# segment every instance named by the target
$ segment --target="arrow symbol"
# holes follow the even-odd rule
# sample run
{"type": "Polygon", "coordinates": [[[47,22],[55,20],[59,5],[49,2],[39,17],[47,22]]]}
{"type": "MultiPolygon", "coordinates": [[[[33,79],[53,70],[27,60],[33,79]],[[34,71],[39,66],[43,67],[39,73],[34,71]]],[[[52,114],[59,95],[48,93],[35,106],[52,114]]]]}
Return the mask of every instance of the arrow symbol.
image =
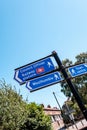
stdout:
{"type": "Polygon", "coordinates": [[[14,79],[18,81],[20,83],[22,83],[22,80],[19,78],[18,77],[19,71],[16,71],[15,74],[14,79]]]}
{"type": "Polygon", "coordinates": [[[29,90],[33,90],[32,89],[30,85],[30,82],[28,82],[27,81],[26,86],[29,90]]]}

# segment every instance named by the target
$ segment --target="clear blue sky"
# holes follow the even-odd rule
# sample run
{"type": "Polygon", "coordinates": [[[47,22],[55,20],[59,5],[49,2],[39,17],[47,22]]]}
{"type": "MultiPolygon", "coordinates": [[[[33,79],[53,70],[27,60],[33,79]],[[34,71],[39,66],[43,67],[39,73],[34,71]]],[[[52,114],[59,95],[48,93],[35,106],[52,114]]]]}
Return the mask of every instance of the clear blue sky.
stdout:
{"type": "Polygon", "coordinates": [[[61,59],[62,60],[66,58],[69,58],[70,60],[74,60],[76,55],[81,53],[83,52],[87,52],[87,0],[0,0],[0,61],[1,59],[0,66],[0,79],[4,78],[7,83],[12,85],[12,86],[16,85],[17,91],[20,89],[22,95],[25,100],[28,95],[29,102],[35,101],[35,102],[40,104],[42,103],[46,105],[50,104],[52,106],[57,106],[57,104],[53,96],[52,92],[54,91],[61,105],[63,104],[63,103],[66,99],[62,93],[60,91],[60,84],[58,84],[39,90],[35,92],[31,93],[25,88],[25,85],[20,86],[13,78],[14,76],[14,69],[44,57],[45,56],[49,55],[54,49],[57,52],[61,59]]]}

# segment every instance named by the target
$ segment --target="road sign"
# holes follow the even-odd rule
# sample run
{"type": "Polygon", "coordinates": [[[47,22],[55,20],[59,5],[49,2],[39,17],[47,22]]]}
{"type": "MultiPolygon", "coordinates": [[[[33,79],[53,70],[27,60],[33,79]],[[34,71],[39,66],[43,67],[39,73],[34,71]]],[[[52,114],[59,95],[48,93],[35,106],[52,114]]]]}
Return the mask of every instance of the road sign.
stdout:
{"type": "Polygon", "coordinates": [[[87,64],[86,63],[78,65],[68,68],[68,70],[70,73],[72,77],[74,77],[82,75],[87,73],[87,64]]]}
{"type": "Polygon", "coordinates": [[[36,78],[36,77],[51,71],[55,69],[55,68],[52,61],[50,57],[46,58],[42,60],[40,60],[37,62],[31,63],[23,67],[19,67],[21,68],[15,70],[15,72],[14,79],[20,83],[21,84],[25,83],[26,81],[32,78],[36,78]]]}
{"type": "Polygon", "coordinates": [[[63,80],[62,77],[61,77],[59,72],[55,72],[48,74],[44,76],[42,76],[38,78],[36,78],[27,82],[26,85],[26,86],[30,91],[34,91],[38,89],[40,89],[44,87],[46,87],[59,82],[63,80]]]}

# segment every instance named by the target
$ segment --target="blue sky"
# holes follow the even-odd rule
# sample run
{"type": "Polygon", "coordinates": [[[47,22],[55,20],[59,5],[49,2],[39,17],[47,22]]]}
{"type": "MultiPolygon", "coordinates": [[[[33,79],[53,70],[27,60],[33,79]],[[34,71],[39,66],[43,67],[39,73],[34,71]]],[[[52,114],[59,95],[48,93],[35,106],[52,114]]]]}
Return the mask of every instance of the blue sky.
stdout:
{"type": "Polygon", "coordinates": [[[60,92],[60,84],[58,84],[39,90],[35,92],[31,93],[25,88],[25,85],[20,86],[13,78],[14,76],[14,69],[16,68],[32,62],[44,57],[52,53],[53,50],[57,50],[56,51],[62,60],[68,58],[71,60],[75,60],[75,56],[83,52],[87,52],[87,1],[85,0],[52,0],[0,0],[0,54],[0,60],[1,58],[0,67],[0,79],[4,78],[7,83],[10,84],[15,85],[17,89],[17,91],[20,89],[22,95],[25,100],[28,95],[29,102],[35,101],[36,103],[48,105],[49,104],[53,106],[57,106],[57,104],[53,96],[53,91],[55,92],[58,99],[61,105],[63,104],[63,103],[66,99],[64,95],[60,92]]]}

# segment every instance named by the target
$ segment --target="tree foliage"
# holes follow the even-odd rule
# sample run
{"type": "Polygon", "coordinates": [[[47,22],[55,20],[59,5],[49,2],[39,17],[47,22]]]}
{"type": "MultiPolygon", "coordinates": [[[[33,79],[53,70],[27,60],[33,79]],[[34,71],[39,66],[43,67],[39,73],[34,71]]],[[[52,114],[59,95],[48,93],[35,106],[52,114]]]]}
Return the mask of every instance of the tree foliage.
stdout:
{"type": "Polygon", "coordinates": [[[17,90],[12,89],[12,86],[11,85],[7,85],[6,83],[1,81],[0,84],[0,130],[51,130],[51,121],[49,117],[45,115],[41,106],[34,103],[30,103],[29,105],[26,101],[23,101],[22,96],[15,91],[17,90]]]}
{"type": "MultiPolygon", "coordinates": [[[[85,75],[74,78],[73,79],[72,81],[78,92],[79,90],[80,94],[84,94],[81,92],[84,91],[85,97],[87,95],[86,91],[87,93],[87,91],[84,90],[87,90],[87,74],[85,75]]],[[[76,62],[74,63],[68,59],[66,59],[63,61],[62,62],[65,67],[70,66],[70,65],[84,62],[87,60],[87,53],[82,53],[76,56],[76,62]]],[[[64,95],[68,97],[72,97],[72,94],[70,89],[67,83],[66,82],[62,82],[61,85],[61,90],[64,94],[64,95]]],[[[66,71],[68,72],[67,69],[66,71]]]]}
{"type": "Polygon", "coordinates": [[[3,130],[18,130],[20,129],[20,125],[24,123],[24,118],[25,120],[26,115],[25,111],[26,103],[22,101],[22,97],[17,94],[15,90],[13,90],[11,86],[6,84],[5,82],[1,82],[0,87],[0,128],[3,130]]]}
{"type": "MultiPolygon", "coordinates": [[[[85,105],[86,107],[87,105],[87,74],[85,74],[85,75],[73,78],[72,81],[72,82],[74,86],[78,92],[82,100],[82,101],[85,105]]],[[[61,90],[64,94],[66,97],[71,98],[71,100],[73,103],[72,107],[76,110],[76,112],[80,114],[81,113],[77,104],[73,95],[72,94],[72,93],[67,83],[66,82],[62,82],[61,85],[61,90]]],[[[84,62],[84,63],[87,62],[87,53],[82,53],[80,54],[75,57],[76,59],[75,63],[74,63],[68,59],[66,59],[63,61],[62,62],[65,67],[69,66],[73,64],[78,64],[84,62]]],[[[70,77],[70,75],[67,69],[66,70],[69,75],[70,77]]]]}
{"type": "Polygon", "coordinates": [[[27,107],[28,111],[27,116],[28,116],[25,122],[25,123],[22,128],[24,130],[51,130],[52,129],[51,126],[51,120],[49,116],[45,115],[45,113],[43,111],[43,107],[40,105],[36,105],[35,103],[31,103],[30,105],[29,103],[27,107]]]}

